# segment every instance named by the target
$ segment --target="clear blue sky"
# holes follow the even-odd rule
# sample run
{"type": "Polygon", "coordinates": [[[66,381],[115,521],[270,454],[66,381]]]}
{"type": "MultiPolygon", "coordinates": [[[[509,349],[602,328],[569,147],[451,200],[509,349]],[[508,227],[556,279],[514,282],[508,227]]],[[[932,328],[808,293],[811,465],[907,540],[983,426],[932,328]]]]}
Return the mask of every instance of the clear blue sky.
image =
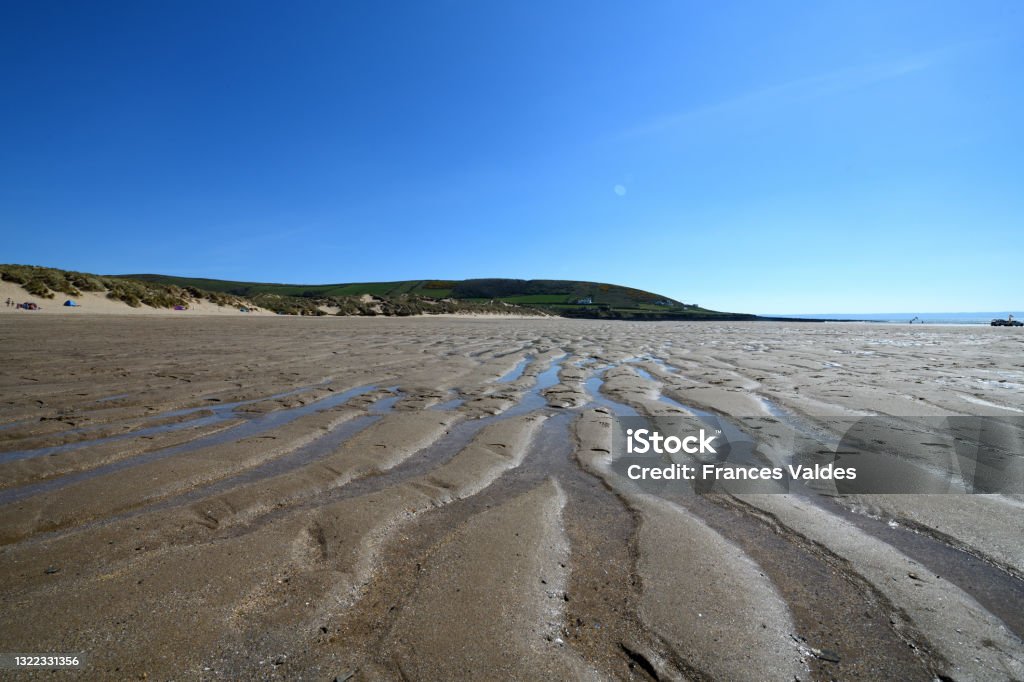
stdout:
{"type": "Polygon", "coordinates": [[[467,277],[571,278],[627,284],[717,309],[756,312],[1019,310],[1024,298],[1024,2],[1005,2],[476,2],[48,2],[5,2],[0,12],[0,260],[106,273],[150,272],[247,280],[312,283],[467,277]]]}

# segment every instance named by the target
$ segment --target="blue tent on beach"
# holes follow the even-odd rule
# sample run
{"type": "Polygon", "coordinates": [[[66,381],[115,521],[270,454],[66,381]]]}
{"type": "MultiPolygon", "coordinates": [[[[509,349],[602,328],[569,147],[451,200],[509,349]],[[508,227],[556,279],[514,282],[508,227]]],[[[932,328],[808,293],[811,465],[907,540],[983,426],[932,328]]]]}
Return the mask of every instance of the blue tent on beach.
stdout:
{"type": "Polygon", "coordinates": [[[71,300],[66,300],[64,304],[65,307],[78,307],[78,305],[75,301],[71,300]]]}

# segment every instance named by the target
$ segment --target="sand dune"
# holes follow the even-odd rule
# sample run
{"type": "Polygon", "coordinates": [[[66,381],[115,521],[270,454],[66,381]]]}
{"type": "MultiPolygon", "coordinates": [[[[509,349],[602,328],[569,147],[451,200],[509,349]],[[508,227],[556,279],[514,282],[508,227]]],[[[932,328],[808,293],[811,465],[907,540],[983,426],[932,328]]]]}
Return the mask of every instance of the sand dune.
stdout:
{"type": "Polygon", "coordinates": [[[58,293],[52,299],[29,294],[19,285],[8,282],[0,282],[0,313],[27,315],[87,316],[96,314],[109,315],[139,315],[160,316],[171,315],[179,317],[203,315],[252,316],[266,316],[275,314],[265,310],[252,310],[244,314],[233,306],[221,306],[206,300],[195,301],[184,311],[144,306],[133,307],[121,301],[109,299],[103,292],[83,292],[76,296],[70,296],[58,293]],[[39,310],[27,311],[3,305],[9,298],[16,303],[32,302],[39,306],[39,310]],[[63,304],[69,299],[78,303],[77,307],[67,307],[63,304]]]}

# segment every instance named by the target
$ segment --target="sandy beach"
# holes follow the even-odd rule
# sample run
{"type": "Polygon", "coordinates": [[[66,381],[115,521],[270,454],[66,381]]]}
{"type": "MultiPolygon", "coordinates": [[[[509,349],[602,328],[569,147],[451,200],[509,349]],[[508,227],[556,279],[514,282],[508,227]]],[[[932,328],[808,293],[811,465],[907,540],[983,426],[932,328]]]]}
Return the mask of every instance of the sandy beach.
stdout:
{"type": "MultiPolygon", "coordinates": [[[[654,495],[623,483],[610,467],[611,435],[616,417],[674,415],[693,407],[729,418],[764,417],[795,428],[827,431],[830,417],[1024,416],[1024,336],[1019,329],[807,323],[627,323],[559,319],[389,318],[181,315],[45,314],[4,315],[0,332],[0,651],[77,652],[86,657],[85,679],[269,679],[958,680],[1024,680],[1024,498],[1018,495],[863,495],[813,499],[799,495],[654,495]]],[[[786,458],[784,441],[765,437],[764,457],[786,458]]]]}

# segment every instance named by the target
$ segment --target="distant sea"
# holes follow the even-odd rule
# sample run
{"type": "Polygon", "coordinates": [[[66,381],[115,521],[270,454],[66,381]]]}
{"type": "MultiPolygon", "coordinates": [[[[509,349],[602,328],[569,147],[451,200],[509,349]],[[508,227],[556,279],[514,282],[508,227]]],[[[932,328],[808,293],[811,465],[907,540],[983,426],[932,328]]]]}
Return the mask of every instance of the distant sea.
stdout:
{"type": "Polygon", "coordinates": [[[987,325],[995,318],[1006,319],[1008,314],[1012,314],[1014,318],[1024,321],[1024,311],[997,311],[995,312],[974,312],[916,313],[912,312],[898,313],[848,313],[785,315],[769,315],[773,317],[788,317],[810,319],[847,320],[866,321],[876,323],[906,324],[916,317],[915,323],[920,322],[927,324],[980,324],[987,325]]]}

